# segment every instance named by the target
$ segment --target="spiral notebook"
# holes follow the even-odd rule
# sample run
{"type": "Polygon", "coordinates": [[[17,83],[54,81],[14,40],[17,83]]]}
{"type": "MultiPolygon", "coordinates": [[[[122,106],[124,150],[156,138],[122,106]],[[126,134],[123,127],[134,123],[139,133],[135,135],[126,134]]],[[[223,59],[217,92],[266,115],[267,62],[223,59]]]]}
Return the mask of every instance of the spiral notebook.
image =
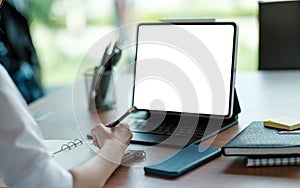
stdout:
{"type": "Polygon", "coordinates": [[[284,156],[280,157],[264,157],[260,158],[250,157],[247,159],[247,163],[246,166],[249,167],[254,167],[263,166],[261,167],[270,166],[288,166],[288,165],[292,166],[296,165],[300,165],[300,156],[284,156]]]}
{"type": "MultiPolygon", "coordinates": [[[[79,139],[75,139],[73,140],[44,140],[44,143],[51,153],[54,160],[62,166],[63,168],[68,169],[72,168],[86,161],[97,154],[94,153],[99,149],[92,145],[88,145],[89,141],[84,141],[79,139]]],[[[121,164],[126,164],[132,162],[136,160],[144,159],[146,157],[146,153],[142,150],[135,150],[127,149],[123,157],[121,164]]]]}

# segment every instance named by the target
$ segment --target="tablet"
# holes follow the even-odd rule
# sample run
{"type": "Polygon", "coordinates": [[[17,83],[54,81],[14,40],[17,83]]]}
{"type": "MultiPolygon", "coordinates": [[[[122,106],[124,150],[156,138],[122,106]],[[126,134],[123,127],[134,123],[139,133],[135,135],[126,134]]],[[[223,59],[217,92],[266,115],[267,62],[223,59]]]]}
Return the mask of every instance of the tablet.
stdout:
{"type": "Polygon", "coordinates": [[[138,25],[135,63],[133,105],[141,110],[148,110],[158,112],[168,112],[175,113],[196,114],[202,116],[219,116],[227,118],[231,117],[232,113],[235,73],[236,58],[237,38],[237,25],[232,22],[203,22],[195,23],[179,22],[177,23],[142,23],[138,25]]]}

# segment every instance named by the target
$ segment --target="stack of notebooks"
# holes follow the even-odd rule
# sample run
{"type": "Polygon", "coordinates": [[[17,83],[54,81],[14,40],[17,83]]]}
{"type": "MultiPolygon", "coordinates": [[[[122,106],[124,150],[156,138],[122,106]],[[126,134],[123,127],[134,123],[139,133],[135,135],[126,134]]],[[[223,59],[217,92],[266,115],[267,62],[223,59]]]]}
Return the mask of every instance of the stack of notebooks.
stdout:
{"type": "Polygon", "coordinates": [[[247,167],[256,166],[271,166],[294,165],[300,165],[300,134],[280,134],[280,130],[276,129],[276,128],[264,126],[264,122],[253,122],[237,135],[230,141],[222,147],[222,151],[225,156],[247,156],[247,167]]]}

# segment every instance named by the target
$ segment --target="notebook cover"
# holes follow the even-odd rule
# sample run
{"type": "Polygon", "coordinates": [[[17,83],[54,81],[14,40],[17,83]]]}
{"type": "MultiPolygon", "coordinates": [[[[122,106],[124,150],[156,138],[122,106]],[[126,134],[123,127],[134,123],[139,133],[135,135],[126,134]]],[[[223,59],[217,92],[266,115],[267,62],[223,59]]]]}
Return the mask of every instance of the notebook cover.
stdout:
{"type": "Polygon", "coordinates": [[[146,174],[153,174],[161,176],[174,178],[179,176],[203,164],[220,156],[221,154],[221,149],[217,148],[202,146],[197,145],[193,144],[183,149],[169,157],[155,164],[144,167],[144,170],[146,174]]]}
{"type": "Polygon", "coordinates": [[[291,135],[283,134],[279,134],[277,129],[264,127],[263,122],[257,121],[253,122],[249,125],[231,140],[226,144],[222,148],[222,153],[227,156],[234,155],[242,155],[246,156],[257,155],[283,155],[300,154],[300,135],[295,134],[291,135]]]}

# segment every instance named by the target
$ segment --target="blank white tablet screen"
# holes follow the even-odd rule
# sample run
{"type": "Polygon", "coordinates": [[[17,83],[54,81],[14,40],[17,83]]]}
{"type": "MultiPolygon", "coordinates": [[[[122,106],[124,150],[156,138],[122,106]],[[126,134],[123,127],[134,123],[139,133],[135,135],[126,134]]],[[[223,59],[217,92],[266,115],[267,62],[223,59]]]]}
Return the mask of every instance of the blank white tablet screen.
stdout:
{"type": "Polygon", "coordinates": [[[177,25],[165,24],[141,24],[138,28],[136,56],[134,96],[133,105],[140,109],[163,111],[182,112],[200,114],[228,116],[231,112],[231,108],[234,73],[235,33],[235,25],[227,24],[182,24],[177,25]]]}

